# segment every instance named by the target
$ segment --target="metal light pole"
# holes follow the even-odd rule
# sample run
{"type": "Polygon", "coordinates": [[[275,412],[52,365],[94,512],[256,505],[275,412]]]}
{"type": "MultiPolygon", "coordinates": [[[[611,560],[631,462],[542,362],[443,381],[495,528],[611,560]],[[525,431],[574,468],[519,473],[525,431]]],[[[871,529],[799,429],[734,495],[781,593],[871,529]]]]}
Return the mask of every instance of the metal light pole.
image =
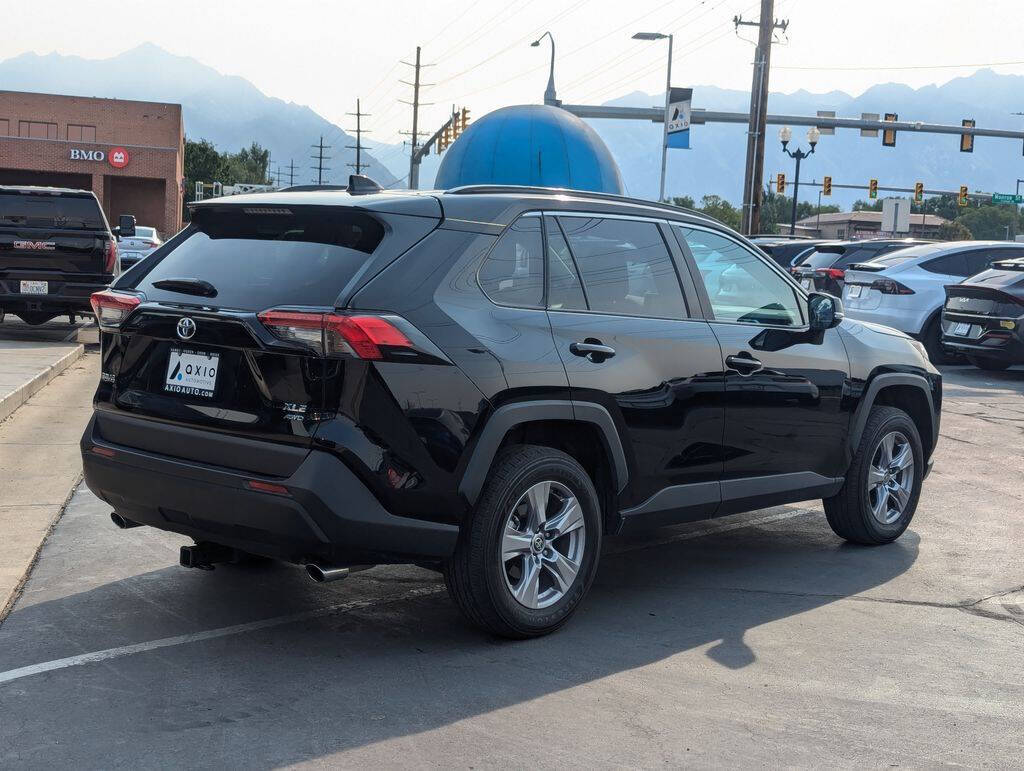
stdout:
{"type": "Polygon", "coordinates": [[[544,95],[544,104],[554,106],[558,106],[560,103],[556,96],[554,81],[555,47],[555,42],[550,32],[546,31],[540,38],[531,43],[531,47],[538,47],[545,36],[549,38],[551,45],[551,55],[549,76],[549,80],[544,95]]]}
{"type": "Polygon", "coordinates": [[[659,201],[665,200],[665,192],[667,157],[667,139],[668,113],[670,102],[672,55],[673,45],[673,35],[660,33],[641,33],[634,34],[632,38],[638,40],[655,40],[668,39],[668,50],[665,99],[665,119],[663,125],[662,150],[659,201]]]}
{"type": "Polygon", "coordinates": [[[792,137],[792,130],[787,126],[783,126],[779,132],[779,138],[782,144],[782,148],[785,153],[796,161],[791,220],[791,235],[795,235],[797,212],[800,166],[802,160],[815,152],[816,145],[820,137],[820,132],[814,125],[807,131],[807,138],[810,145],[810,150],[805,152],[800,147],[795,151],[790,151],[787,146],[792,137]]]}

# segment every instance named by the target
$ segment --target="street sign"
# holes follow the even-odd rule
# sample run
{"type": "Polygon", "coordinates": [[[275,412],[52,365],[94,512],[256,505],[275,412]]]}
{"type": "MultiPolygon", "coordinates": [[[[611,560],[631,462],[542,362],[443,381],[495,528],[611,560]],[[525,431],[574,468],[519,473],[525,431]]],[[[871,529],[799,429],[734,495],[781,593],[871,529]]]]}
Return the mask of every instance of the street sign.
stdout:
{"type": "Polygon", "coordinates": [[[997,193],[993,193],[991,199],[991,203],[1008,203],[1019,204],[1024,203],[1024,195],[997,193]]]}
{"type": "Polygon", "coordinates": [[[666,143],[669,148],[689,149],[692,89],[671,87],[668,109],[665,116],[666,126],[666,143]]]}
{"type": "Polygon", "coordinates": [[[910,223],[911,201],[906,198],[888,198],[883,200],[881,231],[892,233],[905,233],[910,231],[910,223]]]}

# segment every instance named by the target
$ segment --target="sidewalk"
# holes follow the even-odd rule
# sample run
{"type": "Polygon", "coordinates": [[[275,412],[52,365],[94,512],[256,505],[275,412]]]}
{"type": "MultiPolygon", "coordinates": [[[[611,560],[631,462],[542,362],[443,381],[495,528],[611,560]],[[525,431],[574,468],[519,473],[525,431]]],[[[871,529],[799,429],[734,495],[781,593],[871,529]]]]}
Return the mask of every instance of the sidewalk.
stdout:
{"type": "Polygon", "coordinates": [[[92,410],[92,398],[99,376],[99,355],[82,355],[81,346],[64,346],[62,350],[46,346],[48,354],[35,356],[35,369],[31,369],[32,356],[24,352],[12,357],[6,343],[0,344],[0,394],[26,393],[26,381],[38,383],[35,394],[22,398],[18,409],[0,424],[0,622],[4,618],[15,600],[43,542],[81,476],[81,463],[78,443],[92,410]],[[56,367],[62,367],[64,371],[50,381],[48,387],[40,391],[56,367]],[[13,371],[20,371],[23,376],[21,384],[10,384],[13,371]],[[17,362],[17,370],[8,362],[17,362]]]}
{"type": "Polygon", "coordinates": [[[0,421],[4,420],[55,377],[68,368],[83,355],[84,347],[80,343],[38,342],[18,340],[0,340],[0,421]]]}

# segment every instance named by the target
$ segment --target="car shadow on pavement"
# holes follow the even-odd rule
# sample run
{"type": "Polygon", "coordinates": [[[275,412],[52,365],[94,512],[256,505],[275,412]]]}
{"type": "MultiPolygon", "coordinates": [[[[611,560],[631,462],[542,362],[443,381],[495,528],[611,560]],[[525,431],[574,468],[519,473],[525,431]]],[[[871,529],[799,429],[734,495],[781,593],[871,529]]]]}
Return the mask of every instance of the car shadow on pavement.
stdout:
{"type": "Polygon", "coordinates": [[[313,760],[396,737],[409,736],[553,694],[572,700],[569,689],[703,648],[710,665],[737,671],[766,655],[746,640],[750,630],[877,588],[909,569],[917,557],[919,540],[912,530],[893,544],[868,549],[844,544],[832,535],[819,511],[776,522],[686,540],[666,541],[675,531],[660,531],[652,538],[609,541],[596,582],[578,614],[559,633],[521,643],[496,640],[468,626],[445,596],[436,575],[413,568],[377,568],[330,587],[309,585],[293,567],[225,568],[207,574],[170,567],[98,585],[91,590],[18,608],[0,629],[0,671],[78,653],[370,598],[367,604],[261,630],[180,645],[28,677],[0,686],[0,747],[9,746],[21,762],[85,759],[85,765],[252,765],[267,767],[313,760]],[[17,721],[1,719],[7,709],[17,712],[17,721]],[[426,592],[402,600],[414,586],[426,592]]]}

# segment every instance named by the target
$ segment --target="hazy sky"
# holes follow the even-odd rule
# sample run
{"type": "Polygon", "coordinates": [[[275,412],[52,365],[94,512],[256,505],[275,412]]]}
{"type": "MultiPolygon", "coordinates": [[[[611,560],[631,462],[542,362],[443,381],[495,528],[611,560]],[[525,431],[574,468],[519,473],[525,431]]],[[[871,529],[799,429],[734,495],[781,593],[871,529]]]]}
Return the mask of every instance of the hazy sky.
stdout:
{"type": "MultiPolygon", "coordinates": [[[[175,53],[192,56],[222,72],[244,76],[269,95],[305,104],[346,128],[355,124],[346,116],[360,96],[373,140],[394,142],[409,125],[409,108],[396,100],[410,98],[411,89],[398,82],[412,75],[398,60],[412,61],[415,45],[423,45],[424,82],[437,84],[423,90],[422,128],[433,130],[453,103],[469,106],[475,117],[501,105],[541,101],[547,78],[549,43],[533,49],[528,44],[547,29],[557,40],[556,83],[560,99],[593,104],[637,89],[655,93],[664,89],[665,43],[630,40],[635,30],[675,33],[673,80],[677,86],[709,84],[746,90],[750,87],[754,28],[743,28],[738,38],[731,21],[735,14],[756,20],[758,0],[364,0],[360,2],[315,0],[149,0],[141,3],[128,0],[53,0],[31,3],[4,2],[4,31],[0,59],[26,52],[75,54],[90,58],[113,55],[148,40],[175,53]]],[[[917,86],[947,81],[988,64],[1000,72],[1024,74],[1024,3],[1013,0],[776,0],[776,17],[791,23],[773,51],[772,90],[842,90],[856,94],[876,82],[895,81],[917,86]]],[[[694,106],[704,105],[696,92],[694,106]]]]}

